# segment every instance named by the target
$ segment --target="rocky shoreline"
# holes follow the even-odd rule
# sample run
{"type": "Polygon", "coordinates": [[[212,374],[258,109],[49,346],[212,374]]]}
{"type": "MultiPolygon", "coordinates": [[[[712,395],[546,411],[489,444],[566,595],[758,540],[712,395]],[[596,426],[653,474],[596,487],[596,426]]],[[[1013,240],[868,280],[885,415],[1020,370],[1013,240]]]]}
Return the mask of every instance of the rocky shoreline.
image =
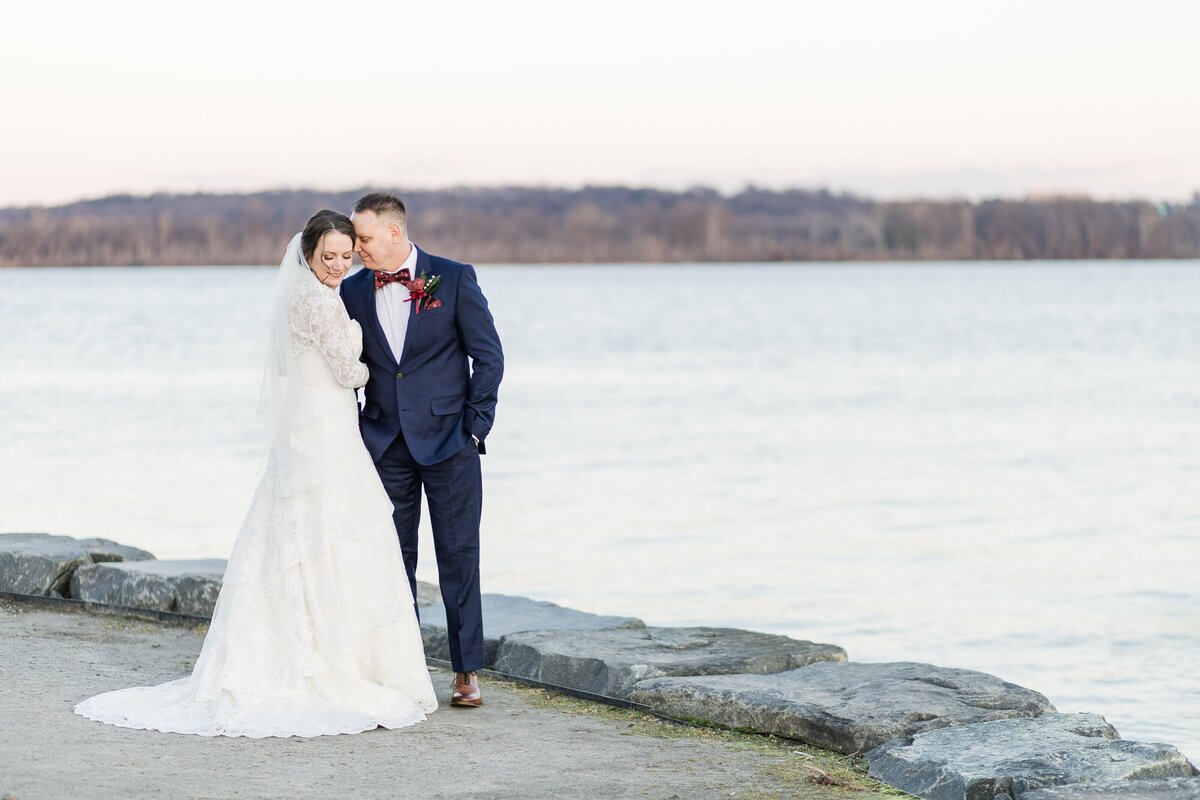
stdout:
{"type": "MultiPolygon", "coordinates": [[[[906,662],[881,664],[852,662],[841,647],[737,629],[650,627],[637,618],[604,616],[520,597],[485,593],[483,598],[488,668],[522,679],[642,704],[665,716],[795,739],[829,750],[866,757],[872,776],[891,786],[929,800],[1110,800],[1200,800],[1200,773],[1173,745],[1126,741],[1097,714],[1060,714],[1042,694],[980,672],[906,662]]],[[[0,534],[0,593],[65,598],[103,605],[204,618],[211,616],[225,564],[222,560],[157,560],[148,552],[105,540],[27,533],[0,534]]],[[[418,595],[426,653],[430,658],[446,658],[445,620],[436,587],[422,583],[418,595]]]]}

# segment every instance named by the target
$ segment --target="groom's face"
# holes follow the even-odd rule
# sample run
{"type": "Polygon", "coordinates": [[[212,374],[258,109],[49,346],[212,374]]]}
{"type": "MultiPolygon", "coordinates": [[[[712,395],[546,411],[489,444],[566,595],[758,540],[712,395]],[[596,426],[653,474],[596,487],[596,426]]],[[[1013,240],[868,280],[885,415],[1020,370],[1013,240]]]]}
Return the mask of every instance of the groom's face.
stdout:
{"type": "Polygon", "coordinates": [[[398,223],[368,210],[354,213],[352,219],[356,235],[355,250],[366,268],[373,269],[393,270],[399,267],[407,250],[407,234],[398,223]]]}

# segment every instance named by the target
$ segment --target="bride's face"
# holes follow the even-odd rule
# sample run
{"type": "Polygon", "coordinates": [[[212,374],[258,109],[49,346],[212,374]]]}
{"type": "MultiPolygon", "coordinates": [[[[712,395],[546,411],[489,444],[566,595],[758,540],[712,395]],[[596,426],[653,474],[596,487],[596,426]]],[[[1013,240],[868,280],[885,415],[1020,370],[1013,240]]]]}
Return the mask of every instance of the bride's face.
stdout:
{"type": "Polygon", "coordinates": [[[354,253],[354,242],[348,235],[335,231],[329,231],[318,242],[309,264],[319,281],[329,287],[337,288],[350,270],[354,253]]]}

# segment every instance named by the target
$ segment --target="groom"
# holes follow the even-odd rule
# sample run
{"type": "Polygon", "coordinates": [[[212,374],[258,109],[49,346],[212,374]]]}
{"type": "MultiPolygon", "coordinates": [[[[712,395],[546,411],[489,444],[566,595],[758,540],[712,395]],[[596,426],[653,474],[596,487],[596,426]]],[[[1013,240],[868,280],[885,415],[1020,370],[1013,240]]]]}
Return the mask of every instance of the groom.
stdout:
{"type": "Polygon", "coordinates": [[[393,517],[414,598],[422,486],[428,502],[453,670],[452,705],[479,706],[482,702],[476,671],[485,665],[479,578],[479,534],[482,498],[480,455],[492,425],[504,363],[501,343],[472,266],[428,254],[409,242],[405,206],[398,196],[375,191],[356,201],[352,218],[356,236],[355,250],[366,268],[342,282],[341,295],[350,317],[358,321],[363,329],[363,357],[370,374],[360,418],[361,433],[395,509],[393,517]]]}

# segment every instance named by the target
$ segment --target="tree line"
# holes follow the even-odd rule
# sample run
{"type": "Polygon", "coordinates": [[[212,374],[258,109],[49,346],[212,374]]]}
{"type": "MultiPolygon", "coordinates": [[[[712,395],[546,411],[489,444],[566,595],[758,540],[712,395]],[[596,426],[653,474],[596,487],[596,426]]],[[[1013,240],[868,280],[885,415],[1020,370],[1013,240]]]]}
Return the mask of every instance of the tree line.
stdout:
{"type": "MultiPolygon", "coordinates": [[[[822,190],[773,191],[752,187],[730,196],[704,187],[680,192],[619,187],[553,188],[503,187],[398,192],[408,205],[411,238],[429,251],[476,263],[921,260],[1200,258],[1200,194],[1184,204],[1156,204],[1144,201],[1101,201],[1072,195],[1022,199],[881,201],[822,190]]],[[[236,194],[191,194],[121,195],[57,206],[0,209],[0,266],[212,265],[277,263],[287,241],[320,207],[349,211],[364,189],[336,192],[302,190],[236,194]]]]}

